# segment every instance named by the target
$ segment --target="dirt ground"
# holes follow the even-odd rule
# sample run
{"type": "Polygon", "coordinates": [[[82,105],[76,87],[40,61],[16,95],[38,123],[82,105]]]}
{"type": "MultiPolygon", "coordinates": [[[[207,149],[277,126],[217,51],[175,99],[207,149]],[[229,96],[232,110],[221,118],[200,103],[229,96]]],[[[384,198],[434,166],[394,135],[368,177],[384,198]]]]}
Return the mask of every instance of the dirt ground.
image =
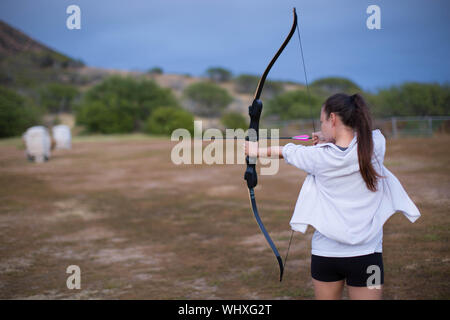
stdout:
{"type": "MultiPolygon", "coordinates": [[[[75,139],[72,150],[57,150],[48,164],[27,163],[18,139],[0,140],[0,299],[314,299],[310,270],[310,245],[313,229],[309,228],[306,234],[295,233],[283,282],[278,282],[278,263],[259,230],[250,207],[247,188],[243,179],[244,165],[173,165],[169,159],[173,142],[136,135],[105,137],[86,137],[75,139]],[[78,265],[81,270],[81,289],[69,290],[66,285],[68,265],[78,265]]],[[[385,274],[384,299],[450,299],[450,253],[449,249],[450,211],[450,136],[441,137],[388,140],[385,164],[399,179],[423,215],[416,223],[412,224],[399,212],[385,224],[383,247],[385,274]]],[[[284,259],[290,235],[289,222],[305,174],[281,161],[279,174],[272,176],[262,176],[255,191],[261,217],[284,259]]]]}

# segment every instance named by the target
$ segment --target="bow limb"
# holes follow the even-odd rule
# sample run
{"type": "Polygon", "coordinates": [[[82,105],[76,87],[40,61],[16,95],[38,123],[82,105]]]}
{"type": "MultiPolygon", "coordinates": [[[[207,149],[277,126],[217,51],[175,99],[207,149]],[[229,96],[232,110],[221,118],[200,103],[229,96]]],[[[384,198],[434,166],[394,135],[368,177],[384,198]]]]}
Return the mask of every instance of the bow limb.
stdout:
{"type": "MultiPolygon", "coordinates": [[[[258,83],[252,104],[249,108],[250,123],[248,132],[249,136],[246,137],[246,140],[255,141],[259,141],[259,124],[261,112],[263,107],[262,103],[259,99],[267,76],[270,70],[290,40],[297,26],[297,16],[295,8],[293,10],[293,23],[288,35],[266,68],[258,83]]],[[[244,178],[247,182],[252,209],[255,218],[261,231],[272,250],[278,262],[280,271],[280,283],[282,280],[284,269],[282,259],[275,245],[265,227],[259,215],[257,208],[254,190],[257,184],[256,161],[256,157],[252,158],[247,156],[246,159],[247,167],[244,176],[244,178]]]]}
{"type": "Polygon", "coordinates": [[[254,100],[259,99],[262,92],[262,91],[266,78],[272,67],[288,43],[295,32],[297,25],[297,17],[296,10],[297,9],[293,8],[293,23],[289,33],[280,47],[266,68],[258,83],[257,88],[254,95],[254,100]]]}

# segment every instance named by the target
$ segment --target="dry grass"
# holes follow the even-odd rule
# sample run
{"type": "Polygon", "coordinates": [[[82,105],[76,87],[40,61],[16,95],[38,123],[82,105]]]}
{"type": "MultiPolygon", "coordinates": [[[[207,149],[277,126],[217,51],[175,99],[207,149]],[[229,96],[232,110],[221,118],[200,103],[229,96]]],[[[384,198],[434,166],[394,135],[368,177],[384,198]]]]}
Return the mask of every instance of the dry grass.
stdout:
{"type": "MultiPolygon", "coordinates": [[[[0,299],[44,299],[312,299],[313,293],[310,272],[310,241],[313,230],[295,235],[283,283],[278,283],[278,266],[255,222],[249,204],[246,185],[243,179],[244,165],[198,166],[174,166],[170,161],[171,142],[163,139],[133,136],[111,138],[93,137],[76,140],[72,151],[57,151],[49,163],[35,164],[26,162],[20,142],[14,139],[0,142],[0,242],[0,299]],[[72,264],[80,266],[82,274],[82,290],[67,290],[65,269],[72,264]]],[[[400,180],[421,211],[422,217],[413,225],[400,214],[394,215],[384,227],[385,299],[450,299],[449,237],[450,137],[439,137],[431,139],[407,139],[388,141],[387,166],[400,180]]],[[[290,234],[288,223],[302,182],[306,175],[283,163],[278,175],[261,177],[256,193],[262,219],[284,257],[290,234]]]]}

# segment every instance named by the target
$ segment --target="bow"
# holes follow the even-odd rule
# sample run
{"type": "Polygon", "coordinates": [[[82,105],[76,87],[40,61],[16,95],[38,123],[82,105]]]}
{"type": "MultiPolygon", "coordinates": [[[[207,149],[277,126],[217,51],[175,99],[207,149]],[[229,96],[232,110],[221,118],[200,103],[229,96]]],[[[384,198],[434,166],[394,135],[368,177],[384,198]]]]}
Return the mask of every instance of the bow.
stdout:
{"type": "MultiPolygon", "coordinates": [[[[289,33],[280,47],[266,68],[258,83],[252,104],[249,108],[250,123],[248,131],[247,141],[257,142],[259,139],[259,122],[263,106],[260,97],[267,76],[270,70],[290,40],[296,29],[297,28],[300,46],[306,85],[314,131],[315,129],[314,120],[312,116],[312,110],[307,77],[299,28],[298,29],[296,9],[293,7],[293,22],[289,33]]],[[[280,282],[282,281],[285,265],[275,245],[265,227],[261,219],[257,208],[254,190],[257,184],[256,161],[256,157],[252,157],[246,156],[246,162],[247,166],[244,177],[247,183],[252,209],[256,220],[260,229],[276,257],[280,271],[280,282]]],[[[285,259],[285,263],[286,263],[293,235],[293,230],[291,236],[285,259]]],[[[297,140],[307,140],[309,136],[298,136],[294,137],[282,137],[285,138],[295,138],[300,137],[302,138],[297,140]]]]}
{"type": "MultiPolygon", "coordinates": [[[[293,10],[293,23],[288,35],[266,68],[258,83],[252,104],[249,108],[250,123],[248,133],[246,140],[257,142],[259,139],[259,122],[263,106],[260,97],[266,78],[270,70],[290,40],[297,26],[297,16],[295,8],[293,10]]],[[[253,212],[260,229],[275,255],[279,265],[280,273],[280,283],[282,280],[284,268],[282,259],[275,245],[265,227],[259,215],[256,203],[254,188],[257,184],[257,175],[255,166],[256,164],[256,157],[251,158],[247,155],[246,160],[247,167],[243,178],[246,180],[253,212]]]]}

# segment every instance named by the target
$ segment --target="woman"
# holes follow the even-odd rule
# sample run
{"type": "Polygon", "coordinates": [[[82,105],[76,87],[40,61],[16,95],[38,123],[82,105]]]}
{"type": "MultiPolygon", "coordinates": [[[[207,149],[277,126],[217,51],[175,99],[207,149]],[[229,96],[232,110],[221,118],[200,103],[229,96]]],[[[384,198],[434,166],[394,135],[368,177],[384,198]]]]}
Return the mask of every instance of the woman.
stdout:
{"type": "Polygon", "coordinates": [[[290,143],[282,147],[257,148],[257,143],[246,143],[244,151],[252,156],[263,156],[284,158],[286,162],[308,173],[299,196],[290,224],[293,230],[305,233],[309,224],[316,229],[312,239],[311,273],[316,299],[340,299],[346,282],[350,299],[381,299],[384,280],[382,253],[383,224],[395,211],[400,211],[412,222],[419,218],[420,213],[399,182],[383,164],[385,152],[385,139],[379,130],[372,130],[372,123],[369,110],[361,95],[335,94],[327,99],[321,110],[321,131],[313,133],[313,146],[303,146],[290,143]]]}

